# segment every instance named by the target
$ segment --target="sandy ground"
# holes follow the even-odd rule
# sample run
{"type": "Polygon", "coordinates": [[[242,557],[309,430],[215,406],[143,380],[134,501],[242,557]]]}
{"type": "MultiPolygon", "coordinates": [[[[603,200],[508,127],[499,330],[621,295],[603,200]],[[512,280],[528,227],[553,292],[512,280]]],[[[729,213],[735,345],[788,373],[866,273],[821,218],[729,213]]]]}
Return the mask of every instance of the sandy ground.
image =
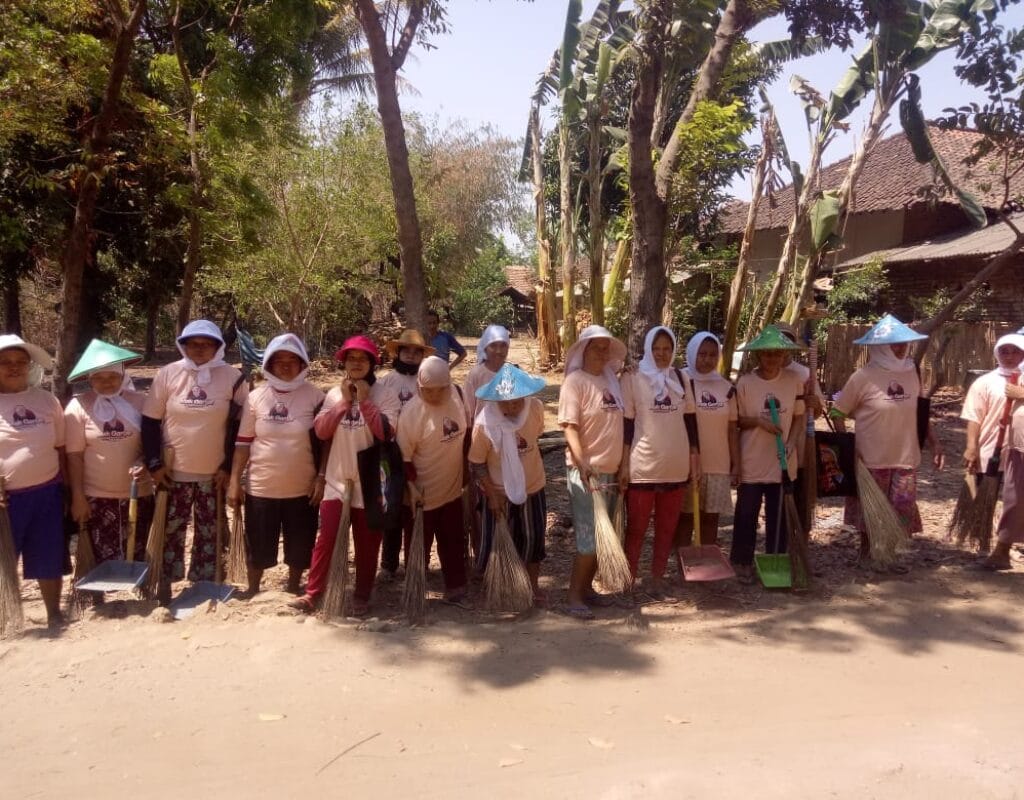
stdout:
{"type": "MultiPolygon", "coordinates": [[[[803,596],[728,583],[678,586],[669,602],[599,611],[596,623],[576,623],[552,609],[514,618],[442,606],[435,562],[427,625],[410,629],[400,618],[400,583],[379,587],[371,621],[329,624],[284,613],[283,570],[268,572],[263,592],[250,600],[234,600],[182,622],[165,624],[153,604],[120,594],[56,635],[46,631],[35,585],[23,587],[30,627],[20,638],[0,642],[0,752],[0,797],[291,797],[314,792],[327,797],[362,791],[384,796],[690,797],[1013,798],[1024,796],[1024,759],[1019,746],[1024,696],[1020,679],[1024,569],[1018,558],[1011,573],[990,576],[967,569],[973,558],[942,539],[959,477],[922,472],[924,532],[908,555],[909,575],[881,576],[852,568],[853,539],[840,528],[841,512],[834,503],[820,508],[812,548],[816,588],[803,596]]],[[[542,583],[556,602],[565,589],[572,536],[558,525],[550,535],[542,583]]],[[[564,479],[557,450],[547,456],[553,522],[564,509],[564,479]]],[[[952,405],[939,407],[948,452],[959,453],[963,435],[952,405]]]]}

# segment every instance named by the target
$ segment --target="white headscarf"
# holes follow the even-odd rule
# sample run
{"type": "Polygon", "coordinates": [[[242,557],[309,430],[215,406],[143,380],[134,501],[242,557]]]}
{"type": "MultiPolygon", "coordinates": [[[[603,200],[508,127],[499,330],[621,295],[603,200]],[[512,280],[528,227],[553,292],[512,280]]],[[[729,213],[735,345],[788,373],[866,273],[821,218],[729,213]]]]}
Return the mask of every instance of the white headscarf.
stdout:
{"type": "Polygon", "coordinates": [[[644,343],[644,354],[638,366],[638,370],[649,382],[656,398],[661,397],[666,394],[666,386],[681,394],[685,393],[671,364],[675,357],[676,339],[672,331],[665,326],[656,326],[647,332],[644,343]],[[658,368],[655,362],[652,351],[653,344],[657,336],[663,332],[668,335],[672,343],[672,357],[668,368],[658,368]]]}
{"type": "Polygon", "coordinates": [[[1009,369],[1004,368],[999,364],[998,353],[998,349],[1002,346],[1006,344],[1014,346],[1023,351],[1024,351],[1024,336],[1019,333],[1011,333],[1000,337],[997,341],[993,352],[996,358],[997,370],[998,374],[1004,377],[1010,377],[1021,372],[1021,366],[1019,363],[1016,367],[1009,369]]]}
{"type": "Polygon", "coordinates": [[[196,383],[200,386],[208,385],[212,381],[211,372],[213,368],[226,365],[223,359],[226,350],[220,329],[216,324],[207,320],[199,319],[187,324],[175,342],[182,356],[181,362],[187,369],[196,373],[196,383]],[[197,365],[187,356],[184,346],[184,342],[191,337],[203,337],[217,340],[221,344],[212,359],[202,365],[197,365]]]}
{"type": "Polygon", "coordinates": [[[501,411],[498,403],[484,403],[474,422],[482,427],[500,459],[505,493],[511,503],[517,506],[525,503],[527,497],[525,475],[518,449],[518,438],[516,433],[526,423],[530,406],[526,402],[517,417],[508,417],[501,411]]]}
{"type": "Polygon", "coordinates": [[[686,365],[691,375],[696,376],[700,376],[705,374],[698,371],[696,364],[700,347],[708,339],[712,339],[717,345],[721,354],[721,342],[715,335],[707,331],[700,331],[690,338],[686,347],[686,365]]]}
{"type": "Polygon", "coordinates": [[[123,362],[115,365],[106,366],[90,371],[89,377],[98,374],[112,372],[122,374],[122,383],[116,392],[112,394],[104,394],[94,390],[97,396],[90,415],[102,431],[103,425],[119,417],[129,426],[137,431],[141,430],[141,422],[142,414],[123,395],[124,391],[133,388],[132,382],[125,370],[123,362]]]}
{"type": "Polygon", "coordinates": [[[868,346],[869,363],[889,372],[903,372],[914,370],[914,361],[908,348],[908,355],[902,359],[896,357],[889,344],[873,345],[868,346]]]}
{"type": "Polygon", "coordinates": [[[510,345],[510,335],[508,330],[504,327],[500,325],[492,324],[485,329],[478,342],[477,349],[477,363],[485,363],[487,359],[486,347],[497,342],[503,342],[510,345]]]}
{"type": "Polygon", "coordinates": [[[303,343],[299,337],[291,333],[285,333],[276,337],[269,342],[264,352],[262,367],[264,376],[269,385],[277,391],[286,392],[292,391],[300,387],[306,380],[309,370],[309,357],[303,343]],[[268,368],[272,357],[276,352],[290,352],[302,360],[305,366],[294,379],[287,381],[281,379],[271,373],[268,368]]]}

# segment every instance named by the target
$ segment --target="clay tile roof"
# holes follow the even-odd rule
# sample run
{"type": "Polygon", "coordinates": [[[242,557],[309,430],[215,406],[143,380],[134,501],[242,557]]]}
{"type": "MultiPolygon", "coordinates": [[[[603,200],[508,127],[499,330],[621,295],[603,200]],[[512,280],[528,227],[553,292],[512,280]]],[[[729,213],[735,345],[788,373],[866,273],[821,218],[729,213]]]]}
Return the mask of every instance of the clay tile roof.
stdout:
{"type": "Polygon", "coordinates": [[[526,265],[508,265],[504,267],[508,287],[512,288],[524,296],[530,298],[534,297],[536,293],[534,286],[537,280],[533,267],[526,265]]]}
{"type": "MultiPolygon", "coordinates": [[[[922,201],[917,192],[935,183],[931,165],[917,163],[905,134],[901,131],[878,142],[868,156],[863,172],[855,188],[852,208],[853,214],[903,209],[922,201]]],[[[995,182],[979,180],[987,171],[986,159],[972,168],[962,163],[982,135],[973,131],[941,130],[933,125],[928,129],[933,146],[956,182],[973,193],[986,209],[995,209],[1001,204],[1002,196],[995,182]]],[[[757,230],[788,227],[795,205],[791,184],[774,194],[774,209],[766,197],[760,201],[757,220],[757,230]]],[[[729,234],[743,233],[749,203],[735,200],[724,208],[721,215],[722,232],[729,234]]],[[[822,169],[821,183],[822,189],[838,189],[851,162],[848,157],[822,169]]],[[[1013,195],[1024,193],[1024,173],[1016,178],[1013,195]]]]}

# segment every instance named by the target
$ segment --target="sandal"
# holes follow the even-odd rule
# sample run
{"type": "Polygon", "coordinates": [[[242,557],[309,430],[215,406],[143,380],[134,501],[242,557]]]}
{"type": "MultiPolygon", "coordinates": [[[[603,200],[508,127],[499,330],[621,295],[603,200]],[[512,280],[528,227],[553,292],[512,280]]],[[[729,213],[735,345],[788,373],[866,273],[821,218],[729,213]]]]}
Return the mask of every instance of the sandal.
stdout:
{"type": "Polygon", "coordinates": [[[584,603],[588,606],[603,608],[607,608],[615,605],[616,601],[612,595],[606,594],[601,594],[594,591],[590,591],[585,594],[584,599],[584,603]]]}
{"type": "Polygon", "coordinates": [[[585,621],[591,621],[596,619],[592,610],[586,605],[566,605],[563,608],[565,614],[575,619],[585,621]]]}
{"type": "Polygon", "coordinates": [[[307,595],[303,595],[287,602],[287,607],[301,612],[307,614],[312,614],[315,610],[314,600],[307,595]]]}

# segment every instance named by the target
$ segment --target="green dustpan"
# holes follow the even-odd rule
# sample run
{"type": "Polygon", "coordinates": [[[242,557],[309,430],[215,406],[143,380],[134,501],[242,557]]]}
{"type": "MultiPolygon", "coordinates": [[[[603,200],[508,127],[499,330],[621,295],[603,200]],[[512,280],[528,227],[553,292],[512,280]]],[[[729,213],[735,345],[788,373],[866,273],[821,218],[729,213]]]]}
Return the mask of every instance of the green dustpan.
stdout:
{"type": "MultiPolygon", "coordinates": [[[[791,560],[789,554],[764,554],[755,556],[755,569],[762,583],[765,588],[792,588],[791,560]]],[[[785,450],[781,435],[776,434],[777,453],[783,476],[787,471],[787,462],[785,450]]],[[[776,536],[780,535],[783,522],[783,508],[782,483],[779,487],[777,531],[776,536]]],[[[779,426],[779,417],[774,398],[769,397],[769,406],[773,424],[779,426]]]]}

